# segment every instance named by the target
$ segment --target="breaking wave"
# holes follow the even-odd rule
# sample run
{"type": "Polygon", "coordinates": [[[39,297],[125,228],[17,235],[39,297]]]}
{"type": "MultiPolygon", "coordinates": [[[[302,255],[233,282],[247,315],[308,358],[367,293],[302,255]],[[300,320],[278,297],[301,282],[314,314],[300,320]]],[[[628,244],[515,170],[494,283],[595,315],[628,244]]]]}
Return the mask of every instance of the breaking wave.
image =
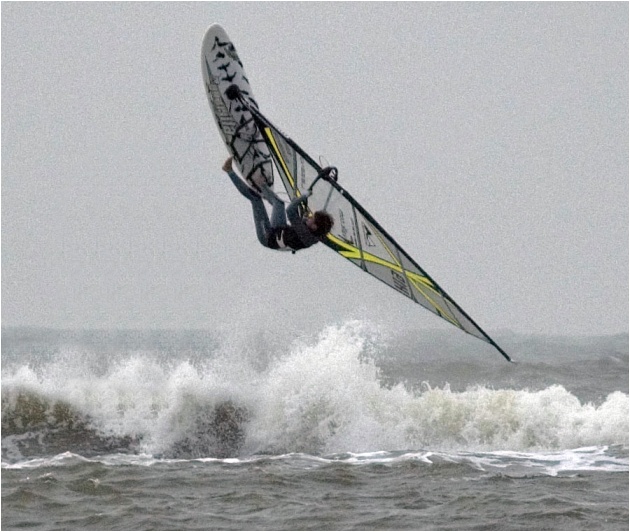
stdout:
{"type": "Polygon", "coordinates": [[[2,374],[2,456],[6,463],[69,452],[86,457],[116,453],[138,454],[167,458],[197,458],[305,453],[314,456],[355,453],[423,451],[436,452],[555,452],[575,448],[628,445],[628,394],[616,390],[597,403],[583,402],[559,383],[538,390],[499,388],[477,385],[456,392],[447,385],[415,387],[385,379],[375,359],[381,340],[360,321],[326,328],[315,338],[277,347],[259,341],[253,346],[226,337],[202,357],[188,353],[165,357],[163,352],[121,350],[105,361],[88,350],[63,349],[35,364],[6,363],[2,374]]]}

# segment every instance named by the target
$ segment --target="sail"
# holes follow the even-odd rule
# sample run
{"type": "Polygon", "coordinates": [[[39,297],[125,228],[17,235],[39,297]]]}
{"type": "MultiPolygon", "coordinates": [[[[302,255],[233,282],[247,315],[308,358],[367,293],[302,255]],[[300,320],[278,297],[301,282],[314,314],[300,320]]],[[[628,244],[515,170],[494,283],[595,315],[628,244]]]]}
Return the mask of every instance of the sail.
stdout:
{"type": "MultiPolygon", "coordinates": [[[[411,257],[396,242],[349,192],[333,179],[318,179],[307,202],[307,211],[325,210],[332,216],[335,224],[323,243],[341,256],[403,295],[460,329],[494,346],[508,360],[512,360],[411,257]]],[[[252,108],[252,113],[273,158],[276,168],[291,199],[300,196],[310,188],[323,170],[301,147],[284,134],[256,109],[252,108]]]]}

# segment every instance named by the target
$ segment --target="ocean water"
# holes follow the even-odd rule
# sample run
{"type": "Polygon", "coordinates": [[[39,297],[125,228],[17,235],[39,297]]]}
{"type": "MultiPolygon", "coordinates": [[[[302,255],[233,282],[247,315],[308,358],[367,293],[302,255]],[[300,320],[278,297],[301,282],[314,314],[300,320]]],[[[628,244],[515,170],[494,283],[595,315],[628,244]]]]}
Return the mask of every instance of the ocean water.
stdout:
{"type": "Polygon", "coordinates": [[[457,331],[397,331],[366,322],[348,321],[305,336],[235,329],[212,331],[69,331],[4,328],[2,334],[2,530],[628,530],[628,335],[576,338],[497,334],[496,339],[519,364],[509,364],[490,347],[457,331]]]}

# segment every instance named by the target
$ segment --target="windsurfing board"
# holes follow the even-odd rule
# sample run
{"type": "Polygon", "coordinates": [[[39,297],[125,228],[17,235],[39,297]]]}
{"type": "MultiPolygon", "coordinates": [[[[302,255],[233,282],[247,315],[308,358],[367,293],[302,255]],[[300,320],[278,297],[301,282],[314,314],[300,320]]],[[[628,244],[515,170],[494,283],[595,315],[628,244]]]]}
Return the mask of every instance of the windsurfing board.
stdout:
{"type": "Polygon", "coordinates": [[[255,99],[241,61],[234,45],[223,28],[218,24],[213,24],[206,31],[202,46],[202,72],[208,100],[221,136],[227,148],[234,158],[234,162],[243,177],[251,183],[258,185],[265,183],[271,186],[273,182],[272,160],[266,144],[248,108],[241,103],[238,98],[234,98],[234,90],[227,90],[235,84],[253,108],[258,109],[258,105],[255,99]]]}

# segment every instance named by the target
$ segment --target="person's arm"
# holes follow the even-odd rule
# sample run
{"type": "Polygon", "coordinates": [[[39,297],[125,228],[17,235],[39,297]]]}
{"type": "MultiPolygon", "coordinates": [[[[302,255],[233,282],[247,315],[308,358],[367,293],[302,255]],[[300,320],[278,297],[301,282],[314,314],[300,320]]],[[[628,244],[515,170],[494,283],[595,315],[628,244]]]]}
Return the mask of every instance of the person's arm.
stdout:
{"type": "Polygon", "coordinates": [[[299,213],[299,207],[309,198],[312,193],[313,192],[309,190],[302,195],[296,198],[290,202],[286,209],[287,217],[289,222],[293,225],[297,226],[302,222],[302,218],[299,213]]]}

